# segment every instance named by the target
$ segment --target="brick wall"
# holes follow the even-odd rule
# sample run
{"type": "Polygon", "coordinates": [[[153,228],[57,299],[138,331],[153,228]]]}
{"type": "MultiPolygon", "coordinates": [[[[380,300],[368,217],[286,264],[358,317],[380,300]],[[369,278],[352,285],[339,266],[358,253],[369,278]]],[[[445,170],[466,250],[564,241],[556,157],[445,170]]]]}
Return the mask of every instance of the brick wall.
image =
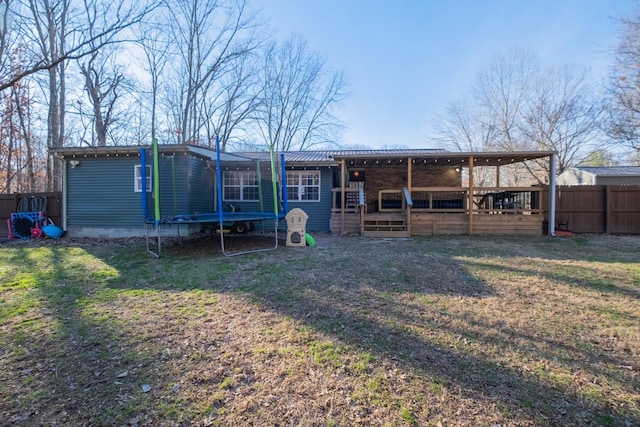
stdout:
{"type": "MultiPolygon", "coordinates": [[[[375,205],[378,198],[378,191],[384,189],[401,189],[408,186],[407,174],[408,170],[407,166],[379,166],[369,167],[365,168],[365,197],[370,210],[375,205]]],[[[461,187],[461,181],[460,174],[456,172],[454,167],[438,166],[431,166],[421,167],[421,165],[412,165],[412,187],[461,187]]]]}

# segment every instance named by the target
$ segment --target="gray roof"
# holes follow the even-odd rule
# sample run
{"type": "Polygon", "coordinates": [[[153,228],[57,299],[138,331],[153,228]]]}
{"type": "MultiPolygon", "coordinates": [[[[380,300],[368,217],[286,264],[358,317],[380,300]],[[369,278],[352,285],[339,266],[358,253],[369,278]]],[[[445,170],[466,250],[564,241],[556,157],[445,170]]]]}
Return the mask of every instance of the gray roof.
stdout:
{"type": "MultiPolygon", "coordinates": [[[[446,153],[447,151],[439,149],[405,149],[383,150],[372,150],[333,150],[311,151],[293,151],[285,152],[285,161],[288,163],[338,163],[338,159],[353,157],[385,157],[414,156],[420,156],[431,155],[435,153],[446,153]]],[[[269,160],[269,152],[264,152],[239,152],[235,154],[262,160],[269,160]]]]}
{"type": "MultiPolygon", "coordinates": [[[[135,146],[100,146],[80,147],[63,147],[49,150],[55,155],[60,158],[69,157],[82,157],[121,156],[139,155],[141,149],[152,150],[152,145],[139,145],[135,146]]],[[[166,155],[170,155],[178,153],[187,153],[207,159],[211,160],[215,160],[217,155],[215,149],[189,144],[158,144],[159,153],[166,155]]],[[[252,160],[238,153],[231,153],[221,152],[221,160],[230,161],[243,161],[252,160]]]]}
{"type": "MultiPolygon", "coordinates": [[[[433,165],[466,166],[472,157],[476,166],[497,166],[550,156],[553,152],[534,151],[530,152],[452,152],[441,149],[394,149],[382,150],[368,149],[366,150],[333,150],[311,151],[290,151],[284,153],[286,163],[296,165],[307,165],[330,166],[338,165],[342,160],[346,160],[349,166],[360,166],[374,164],[399,165],[411,158],[412,162],[433,165]]],[[[141,146],[111,146],[107,147],[68,147],[49,150],[58,157],[95,156],[126,155],[139,154],[141,146]]],[[[159,144],[160,153],[169,154],[177,152],[184,152],[212,160],[216,158],[215,149],[209,147],[190,145],[159,144]]],[[[232,152],[221,153],[221,160],[230,161],[246,161],[252,159],[269,162],[270,154],[267,150],[258,152],[232,152]]],[[[277,153],[277,161],[282,153],[277,153]]]]}
{"type": "MultiPolygon", "coordinates": [[[[285,152],[285,161],[288,163],[336,163],[333,158],[333,152],[329,151],[293,151],[289,152],[285,152]]],[[[266,151],[259,151],[257,152],[237,152],[233,154],[260,160],[270,160],[270,152],[266,151]]],[[[275,153],[276,159],[277,161],[281,153],[275,153]]]]}
{"type": "Polygon", "coordinates": [[[640,176],[640,166],[606,166],[598,167],[584,166],[576,167],[577,171],[578,170],[589,173],[596,176],[640,176]]]}

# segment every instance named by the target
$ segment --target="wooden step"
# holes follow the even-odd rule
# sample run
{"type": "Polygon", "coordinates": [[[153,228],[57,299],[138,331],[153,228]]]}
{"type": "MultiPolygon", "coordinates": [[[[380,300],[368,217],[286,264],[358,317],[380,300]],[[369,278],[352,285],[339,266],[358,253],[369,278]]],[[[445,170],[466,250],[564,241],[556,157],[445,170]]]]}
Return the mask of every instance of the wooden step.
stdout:
{"type": "Polygon", "coordinates": [[[363,233],[363,237],[376,238],[408,238],[409,236],[408,231],[369,231],[365,230],[363,233]]]}
{"type": "Polygon", "coordinates": [[[363,228],[363,236],[368,237],[384,237],[388,238],[405,237],[409,236],[407,225],[405,220],[396,216],[390,216],[386,217],[378,216],[375,217],[371,216],[364,219],[363,228]]]}

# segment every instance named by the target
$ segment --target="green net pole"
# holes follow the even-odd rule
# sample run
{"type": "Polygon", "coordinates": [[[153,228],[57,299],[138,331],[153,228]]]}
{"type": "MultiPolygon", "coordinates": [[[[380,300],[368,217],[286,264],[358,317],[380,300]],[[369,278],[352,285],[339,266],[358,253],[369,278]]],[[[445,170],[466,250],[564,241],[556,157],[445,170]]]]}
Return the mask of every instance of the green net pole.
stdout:
{"type": "Polygon", "coordinates": [[[178,214],[177,209],[177,198],[176,183],[176,179],[175,158],[175,153],[171,158],[172,175],[173,187],[173,214],[176,215],[178,214]]]}
{"type": "Polygon", "coordinates": [[[270,159],[272,180],[273,196],[274,213],[276,220],[278,217],[278,208],[277,185],[277,175],[275,167],[274,150],[273,143],[270,147],[270,159]]]}
{"type": "Polygon", "coordinates": [[[160,220],[160,209],[159,186],[159,161],[158,146],[158,142],[156,138],[154,138],[153,141],[154,168],[153,184],[154,198],[155,219],[156,227],[158,227],[160,220]]]}
{"type": "Polygon", "coordinates": [[[259,204],[260,212],[264,212],[263,194],[262,185],[261,171],[260,162],[259,160],[256,161],[257,169],[257,180],[258,186],[259,200],[259,204]]]}

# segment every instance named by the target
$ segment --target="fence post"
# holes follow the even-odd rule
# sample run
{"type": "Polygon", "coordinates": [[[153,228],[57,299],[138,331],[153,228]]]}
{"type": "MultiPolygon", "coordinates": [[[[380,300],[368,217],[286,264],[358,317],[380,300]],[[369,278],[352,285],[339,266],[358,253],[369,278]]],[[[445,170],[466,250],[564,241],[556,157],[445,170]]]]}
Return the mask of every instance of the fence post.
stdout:
{"type": "Polygon", "coordinates": [[[613,202],[613,198],[611,194],[611,190],[609,185],[605,185],[604,188],[604,204],[605,202],[604,211],[605,231],[606,235],[611,233],[611,229],[612,213],[611,215],[612,208],[611,203],[613,202]]]}

